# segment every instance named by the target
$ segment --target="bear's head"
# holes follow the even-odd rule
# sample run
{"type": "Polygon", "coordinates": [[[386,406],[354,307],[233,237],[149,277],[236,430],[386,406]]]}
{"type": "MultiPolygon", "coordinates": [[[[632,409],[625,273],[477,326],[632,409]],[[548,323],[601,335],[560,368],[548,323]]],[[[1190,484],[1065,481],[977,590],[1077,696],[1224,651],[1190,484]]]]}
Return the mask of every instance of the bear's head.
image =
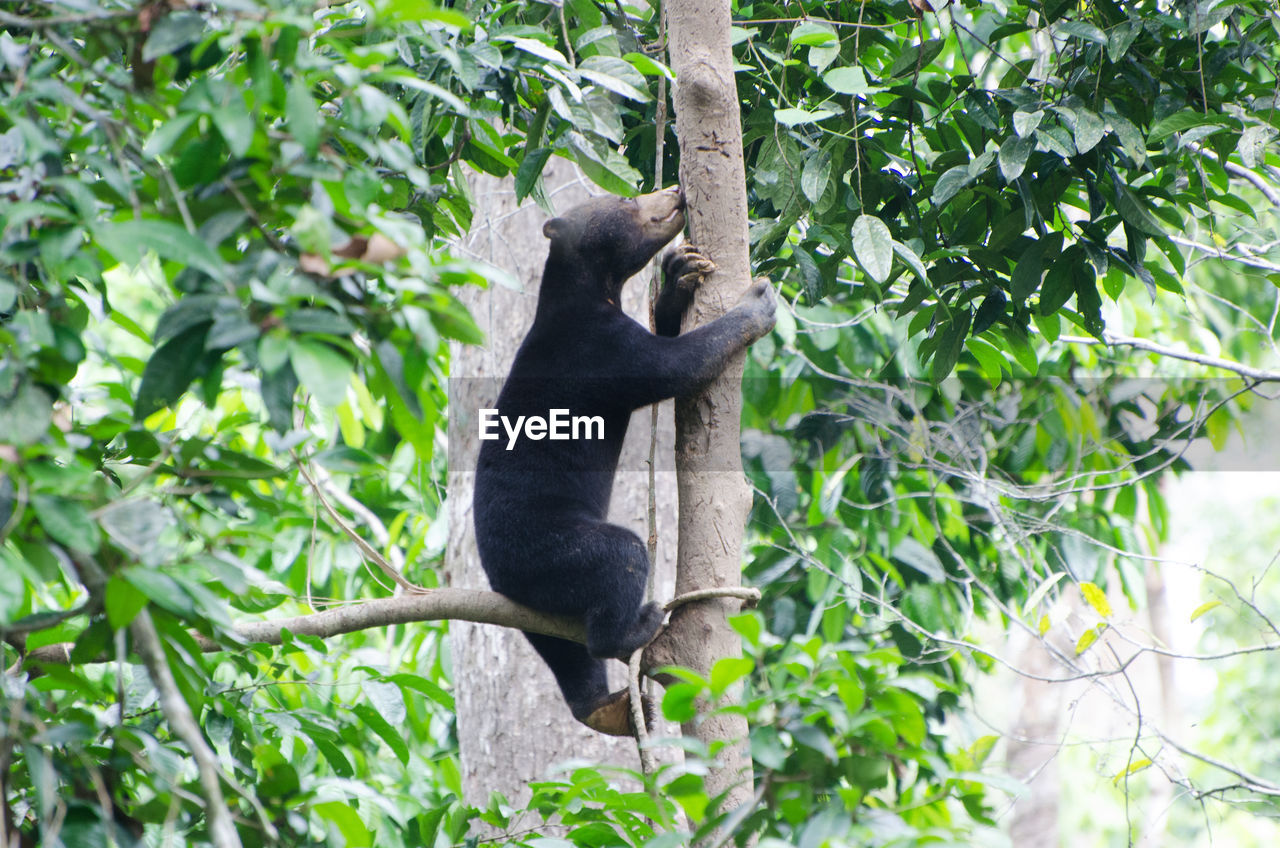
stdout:
{"type": "Polygon", "coordinates": [[[624,281],[641,270],[654,255],[683,229],[685,222],[683,193],[678,185],[664,190],[631,198],[608,196],[594,198],[545,223],[542,231],[551,241],[549,266],[574,268],[585,279],[604,287],[605,296],[614,301],[624,281]]]}

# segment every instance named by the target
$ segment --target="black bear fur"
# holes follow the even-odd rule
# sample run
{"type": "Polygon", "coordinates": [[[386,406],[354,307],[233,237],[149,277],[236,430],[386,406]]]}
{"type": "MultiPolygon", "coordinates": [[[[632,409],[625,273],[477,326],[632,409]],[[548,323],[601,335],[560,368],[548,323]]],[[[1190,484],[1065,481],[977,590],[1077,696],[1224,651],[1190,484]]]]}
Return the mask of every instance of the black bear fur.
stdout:
{"type": "Polygon", "coordinates": [[[622,736],[631,732],[627,691],[609,693],[603,659],[625,658],[653,638],[664,618],[660,606],[643,601],[649,565],[645,546],[636,534],[606,521],[614,474],[632,411],[655,402],[696,392],[721,372],[730,358],[773,328],[775,296],[766,279],[754,282],[737,306],[715,321],[680,336],[681,319],[701,276],[714,266],[686,245],[664,258],[665,279],[655,307],[656,336],[625,314],[619,306],[623,284],[684,228],[684,198],[678,187],[634,198],[600,197],[545,223],[550,246],[532,326],[519,348],[497,403],[501,417],[548,416],[551,409],[568,409],[571,416],[601,416],[604,421],[604,439],[561,441],[520,437],[509,451],[507,437],[481,442],[472,510],[481,562],[494,590],[537,610],[584,619],[587,645],[535,634],[525,634],[553,672],[574,717],[601,732],[622,736]]]}

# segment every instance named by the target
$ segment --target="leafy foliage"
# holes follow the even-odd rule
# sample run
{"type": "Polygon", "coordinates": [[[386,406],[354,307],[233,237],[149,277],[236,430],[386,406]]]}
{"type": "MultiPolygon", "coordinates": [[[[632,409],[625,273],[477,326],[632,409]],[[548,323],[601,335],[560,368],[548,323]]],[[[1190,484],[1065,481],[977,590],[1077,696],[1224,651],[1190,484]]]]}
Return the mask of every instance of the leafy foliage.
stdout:
{"type": "MultiPolygon", "coordinates": [[[[675,175],[675,138],[662,173],[653,174],[662,65],[654,11],[578,0],[529,4],[373,2],[335,5],[264,0],[192,5],[118,2],[8,5],[0,23],[0,603],[0,826],[47,846],[209,841],[197,776],[130,647],[129,625],[148,607],[166,643],[168,664],[218,757],[244,844],[451,845],[514,819],[502,798],[482,810],[463,803],[443,628],[427,625],[350,635],[338,645],[303,636],[206,655],[197,635],[235,644],[232,621],[383,594],[352,534],[430,587],[445,538],[441,510],[448,340],[479,340],[452,288],[510,279],[449,255],[477,212],[466,170],[511,177],[516,194],[547,206],[539,175],[552,155],[572,159],[600,188],[625,194],[675,175]],[[23,660],[39,650],[62,650],[70,663],[23,660]]],[[[569,844],[680,844],[679,814],[698,835],[726,823],[774,844],[984,842],[993,838],[992,791],[1008,788],[989,758],[995,740],[948,726],[987,659],[969,630],[981,618],[1045,635],[1051,598],[1071,582],[1117,583],[1135,600],[1142,592],[1133,556],[1150,552],[1167,527],[1158,474],[1184,467],[1183,447],[1201,434],[1222,445],[1249,397],[1246,384],[1201,381],[1202,368],[1150,383],[1148,362],[1091,344],[1125,330],[1255,359],[1260,336],[1274,349],[1274,215],[1262,212],[1276,158],[1276,12],[1267,2],[958,4],[919,19],[906,2],[802,2],[734,6],[754,259],[790,296],[776,334],[753,349],[743,447],[758,498],[748,575],[767,595],[762,611],[737,618],[749,657],[671,686],[664,707],[678,719],[702,696],[749,715],[762,807],[745,818],[717,812],[701,781],[705,750],[630,793],[589,767],[537,786],[529,809],[566,824],[569,844]],[[1196,266],[1205,255],[1243,262],[1196,266]]],[[[516,843],[552,844],[533,833],[510,834],[516,843]]]]}

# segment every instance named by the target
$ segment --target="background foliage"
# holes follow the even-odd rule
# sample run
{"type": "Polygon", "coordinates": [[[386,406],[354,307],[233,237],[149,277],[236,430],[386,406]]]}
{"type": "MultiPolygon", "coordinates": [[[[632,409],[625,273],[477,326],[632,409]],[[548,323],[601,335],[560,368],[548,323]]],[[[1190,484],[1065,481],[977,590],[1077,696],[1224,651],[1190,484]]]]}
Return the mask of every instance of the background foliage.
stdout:
{"type": "MultiPolygon", "coordinates": [[[[219,758],[245,844],[453,845],[477,818],[501,825],[508,810],[462,803],[443,627],[425,625],[203,655],[190,631],[227,640],[232,620],[388,594],[343,525],[432,586],[445,538],[440,514],[448,340],[480,340],[452,287],[511,280],[450,257],[448,244],[471,224],[466,169],[513,177],[517,193],[543,203],[538,174],[551,155],[571,157],[602,190],[627,193],[674,180],[676,140],[656,119],[661,37],[653,8],[574,0],[533,4],[240,0],[224,3],[14,3],[0,15],[0,537],[2,825],[43,846],[207,840],[196,775],[129,646],[127,624],[146,606],[166,639],[167,661],[219,758]],[[22,664],[22,651],[70,642],[69,663],[22,664]],[[652,173],[657,130],[667,133],[665,174],[652,173]]],[[[1134,340],[1263,367],[1276,361],[1277,11],[1267,2],[964,3],[919,18],[907,2],[735,4],[734,15],[756,264],[781,284],[788,303],[775,334],[752,349],[743,446],[758,493],[747,578],[767,594],[763,607],[736,620],[751,659],[674,686],[664,706],[672,716],[744,677],[762,807],[738,826],[787,845],[993,841],[995,798],[1011,785],[989,758],[996,738],[958,729],[954,720],[973,679],[990,671],[1000,644],[978,644],[982,622],[1070,640],[1082,673],[1114,614],[1087,593],[1084,625],[1055,623],[1049,605],[1073,583],[1108,586],[1143,604],[1142,562],[1168,530],[1159,475],[1185,467],[1184,449],[1199,435],[1221,447],[1254,396],[1251,381],[1192,360],[1171,370],[1134,340]]],[[[696,828],[710,825],[696,767],[658,775],[656,795],[621,793],[590,767],[539,787],[530,806],[569,821],[572,844],[669,844],[677,805],[696,828]]],[[[1219,635],[1230,653],[1271,620],[1229,594],[1253,627],[1219,635]]],[[[1264,782],[1245,780],[1228,798],[1268,807],[1264,782]]]]}

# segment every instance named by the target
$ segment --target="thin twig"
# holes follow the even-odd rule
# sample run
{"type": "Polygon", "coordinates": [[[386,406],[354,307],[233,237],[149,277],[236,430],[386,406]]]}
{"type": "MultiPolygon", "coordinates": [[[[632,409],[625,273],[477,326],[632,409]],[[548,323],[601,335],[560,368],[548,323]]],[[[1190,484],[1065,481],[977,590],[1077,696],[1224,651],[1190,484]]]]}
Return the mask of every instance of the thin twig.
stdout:
{"type": "Polygon", "coordinates": [[[1259,382],[1280,382],[1280,372],[1264,370],[1223,358],[1183,351],[1143,339],[1115,334],[1104,331],[1102,340],[1090,337],[1060,336],[1059,341],[1076,344],[1105,345],[1115,347],[1128,347],[1153,353],[1168,358],[1176,359],[1231,372],[1245,378],[1259,382]]]}
{"type": "Polygon", "coordinates": [[[371,544],[343,519],[332,505],[319,483],[308,471],[306,465],[295,452],[291,451],[299,472],[311,487],[318,501],[341,531],[356,544],[358,548],[401,588],[411,593],[425,593],[426,589],[409,581],[371,544]]]}
{"type": "Polygon", "coordinates": [[[137,16],[139,10],[132,8],[122,9],[85,14],[52,16],[32,18],[0,11],[0,24],[21,29],[34,30],[65,25],[74,25],[113,21],[117,19],[137,16]]]}

